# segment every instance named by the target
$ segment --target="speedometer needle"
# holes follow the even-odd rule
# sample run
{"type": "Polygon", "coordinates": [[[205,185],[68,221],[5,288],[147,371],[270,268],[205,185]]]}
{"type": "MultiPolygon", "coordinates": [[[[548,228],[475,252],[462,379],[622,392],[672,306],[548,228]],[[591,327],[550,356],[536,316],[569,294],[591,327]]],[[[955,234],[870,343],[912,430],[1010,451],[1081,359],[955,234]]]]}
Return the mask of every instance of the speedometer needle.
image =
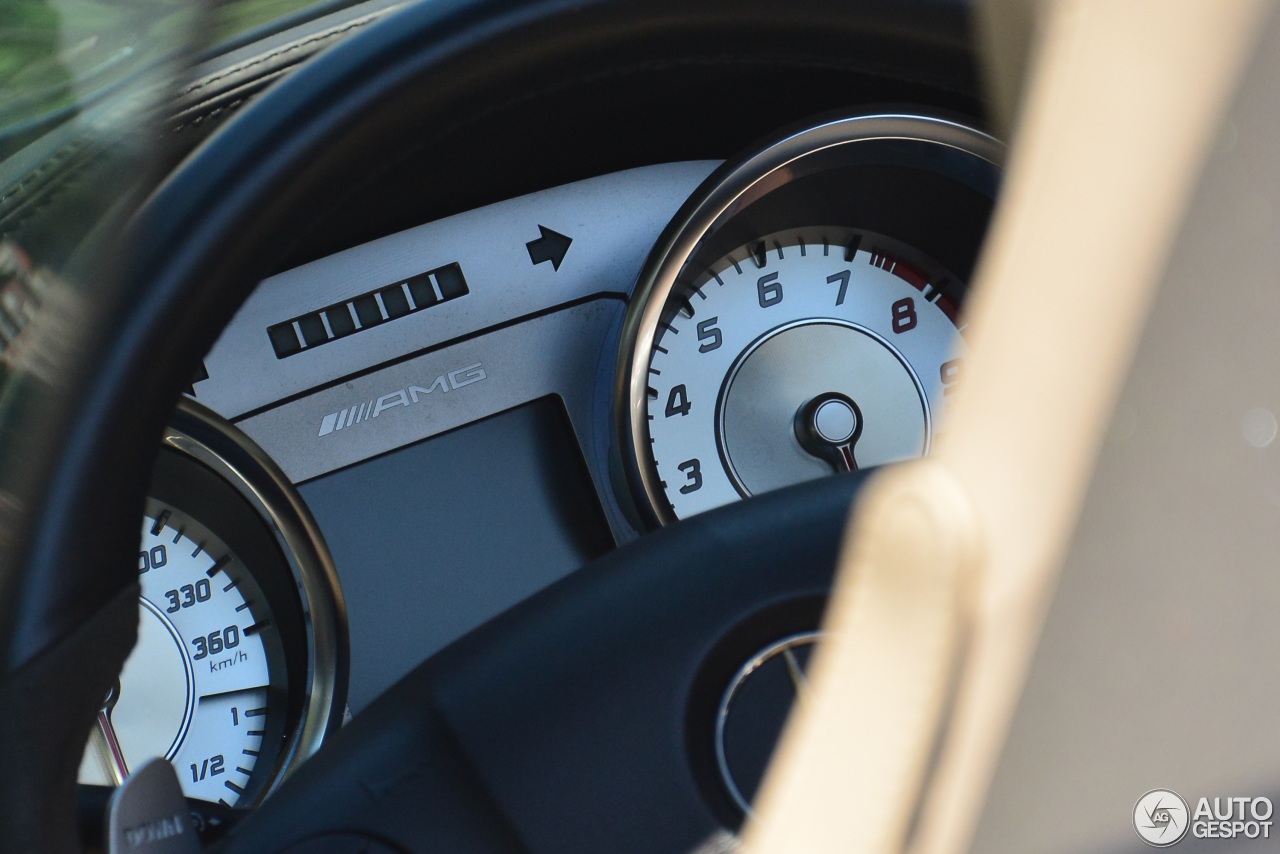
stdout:
{"type": "Polygon", "coordinates": [[[100,751],[115,785],[121,785],[130,772],[110,716],[112,710],[118,697],[118,685],[112,688],[97,716],[97,734],[101,737],[100,751]]]}

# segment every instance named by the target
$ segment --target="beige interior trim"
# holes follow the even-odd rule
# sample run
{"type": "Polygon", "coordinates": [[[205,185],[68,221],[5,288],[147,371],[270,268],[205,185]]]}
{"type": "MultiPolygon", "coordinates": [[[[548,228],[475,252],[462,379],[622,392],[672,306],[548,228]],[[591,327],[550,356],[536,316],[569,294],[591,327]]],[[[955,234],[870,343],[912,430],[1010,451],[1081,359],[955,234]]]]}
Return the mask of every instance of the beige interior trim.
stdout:
{"type": "Polygon", "coordinates": [[[814,659],[809,699],[793,718],[758,800],[758,818],[747,827],[746,846],[752,852],[956,852],[968,847],[1113,404],[1174,236],[1268,5],[1261,0],[1058,0],[1040,5],[1040,33],[1005,185],[970,301],[964,384],[929,460],[885,472],[856,509],[828,619],[833,635],[814,659]]]}

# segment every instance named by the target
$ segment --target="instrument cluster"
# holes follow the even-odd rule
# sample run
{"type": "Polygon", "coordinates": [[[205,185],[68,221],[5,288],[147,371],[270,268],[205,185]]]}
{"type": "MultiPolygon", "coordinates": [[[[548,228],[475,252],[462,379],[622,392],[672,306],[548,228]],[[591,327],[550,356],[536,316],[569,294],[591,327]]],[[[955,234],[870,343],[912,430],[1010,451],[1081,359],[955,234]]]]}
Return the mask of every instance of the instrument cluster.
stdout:
{"type": "Polygon", "coordinates": [[[115,785],[150,756],[171,760],[188,796],[239,808],[260,802],[343,721],[452,640],[598,556],[652,530],[732,501],[835,472],[858,470],[927,453],[941,431],[948,398],[964,380],[964,297],[998,187],[1003,147],[981,131],[950,118],[903,111],[826,117],[792,129],[730,161],[661,164],[593,178],[455,215],[319,259],[263,281],[222,335],[163,441],[141,530],[139,645],[103,706],[82,763],[81,782],[115,785]]]}

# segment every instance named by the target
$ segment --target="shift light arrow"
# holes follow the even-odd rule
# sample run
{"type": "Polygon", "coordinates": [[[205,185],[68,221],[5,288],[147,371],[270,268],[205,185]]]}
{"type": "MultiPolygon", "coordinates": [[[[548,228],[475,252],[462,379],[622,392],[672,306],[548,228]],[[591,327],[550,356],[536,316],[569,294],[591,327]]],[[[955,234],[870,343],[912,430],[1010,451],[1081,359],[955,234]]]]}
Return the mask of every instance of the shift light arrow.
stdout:
{"type": "Polygon", "coordinates": [[[542,237],[525,243],[531,260],[535,266],[550,260],[554,270],[558,270],[572,242],[572,238],[552,230],[542,225],[538,225],[542,237]]]}

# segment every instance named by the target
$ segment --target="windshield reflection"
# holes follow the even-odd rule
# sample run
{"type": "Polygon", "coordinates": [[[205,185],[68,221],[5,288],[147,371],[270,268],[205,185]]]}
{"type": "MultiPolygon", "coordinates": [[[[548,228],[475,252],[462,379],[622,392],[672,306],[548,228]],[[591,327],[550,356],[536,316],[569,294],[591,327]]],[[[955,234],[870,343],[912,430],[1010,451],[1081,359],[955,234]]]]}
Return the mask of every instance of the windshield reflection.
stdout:
{"type": "Polygon", "coordinates": [[[3,0],[0,4],[0,160],[77,113],[116,86],[138,82],[141,73],[183,54],[191,56],[249,32],[271,30],[349,4],[349,0],[230,0],[213,5],[183,0],[3,0]],[[204,43],[188,43],[194,36],[204,43]]]}

